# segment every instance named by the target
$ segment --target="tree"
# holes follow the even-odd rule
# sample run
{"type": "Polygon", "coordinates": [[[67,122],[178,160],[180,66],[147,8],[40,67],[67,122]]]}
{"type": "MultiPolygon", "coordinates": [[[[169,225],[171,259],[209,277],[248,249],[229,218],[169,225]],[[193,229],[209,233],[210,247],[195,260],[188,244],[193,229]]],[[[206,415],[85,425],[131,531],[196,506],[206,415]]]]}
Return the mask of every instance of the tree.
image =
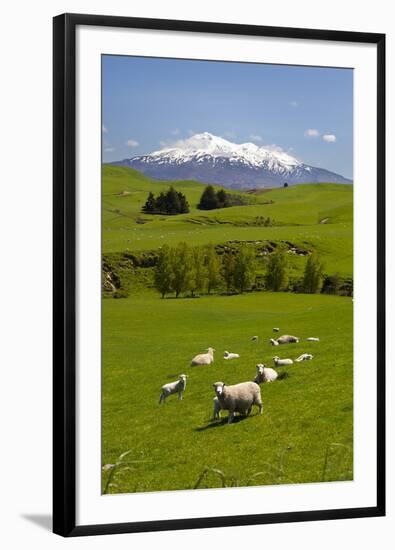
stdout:
{"type": "Polygon", "coordinates": [[[278,248],[269,258],[268,266],[266,276],[266,284],[269,289],[273,291],[277,292],[286,287],[288,279],[287,271],[288,269],[288,262],[286,254],[283,249],[278,248]]]}
{"type": "Polygon", "coordinates": [[[283,186],[285,188],[287,188],[289,186],[287,182],[285,182],[283,186]]]}
{"type": "Polygon", "coordinates": [[[178,192],[180,207],[179,213],[189,213],[189,204],[187,200],[185,195],[180,192],[178,192]]]}
{"type": "Polygon", "coordinates": [[[160,251],[158,261],[155,268],[154,276],[154,280],[155,288],[161,293],[161,297],[164,298],[166,294],[170,292],[172,288],[173,272],[173,255],[171,250],[168,245],[164,245],[160,251]]]}
{"type": "Polygon", "coordinates": [[[204,190],[201,196],[200,201],[197,207],[202,210],[210,210],[218,208],[218,198],[212,185],[208,185],[204,190]]]}
{"type": "Polygon", "coordinates": [[[191,254],[192,266],[191,270],[190,285],[191,295],[194,296],[196,291],[198,293],[204,290],[207,277],[207,268],[205,264],[204,250],[200,247],[194,247],[191,254]]]}
{"type": "Polygon", "coordinates": [[[156,211],[156,201],[153,193],[151,192],[150,192],[146,201],[146,202],[142,208],[142,211],[145,213],[155,213],[156,211]]]}
{"type": "Polygon", "coordinates": [[[180,242],[174,250],[173,265],[173,270],[172,289],[175,293],[177,298],[181,292],[188,290],[191,286],[192,271],[191,256],[190,250],[186,242],[180,242]]]}
{"type": "Polygon", "coordinates": [[[168,190],[165,196],[165,212],[168,214],[173,215],[181,212],[181,205],[179,195],[175,190],[174,187],[171,186],[168,190]]]}
{"type": "Polygon", "coordinates": [[[303,289],[305,293],[311,294],[316,293],[321,289],[323,276],[323,266],[319,259],[317,254],[314,251],[309,257],[306,263],[303,280],[303,289]]]}
{"type": "Polygon", "coordinates": [[[226,287],[227,292],[229,295],[231,290],[234,279],[235,265],[235,257],[232,251],[227,251],[229,252],[224,253],[222,259],[222,276],[224,280],[226,287]]]}
{"type": "Polygon", "coordinates": [[[254,284],[256,275],[256,266],[254,250],[244,244],[240,249],[235,262],[233,282],[235,286],[239,291],[241,293],[250,288],[254,284]]]}
{"type": "Polygon", "coordinates": [[[220,208],[224,208],[228,206],[228,194],[223,190],[225,189],[220,189],[217,193],[217,207],[220,208]]]}
{"type": "Polygon", "coordinates": [[[217,288],[221,280],[220,275],[220,263],[214,247],[212,244],[207,247],[206,256],[207,282],[207,291],[209,295],[212,289],[217,288]]]}

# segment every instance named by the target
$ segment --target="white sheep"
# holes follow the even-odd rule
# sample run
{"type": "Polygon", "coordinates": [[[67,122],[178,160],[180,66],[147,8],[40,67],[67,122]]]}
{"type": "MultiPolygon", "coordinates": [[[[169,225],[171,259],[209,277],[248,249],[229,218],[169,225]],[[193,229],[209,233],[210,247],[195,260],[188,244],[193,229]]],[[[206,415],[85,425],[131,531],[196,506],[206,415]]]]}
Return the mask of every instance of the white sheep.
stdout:
{"type": "Polygon", "coordinates": [[[277,379],[278,378],[278,374],[274,369],[266,367],[264,364],[257,364],[256,367],[257,374],[254,380],[254,382],[258,384],[271,382],[277,379]]]}
{"type": "Polygon", "coordinates": [[[214,362],[214,355],[215,349],[214,349],[210,347],[207,349],[207,353],[203,354],[196,355],[192,360],[191,362],[191,366],[204,365],[209,365],[214,362]]]}
{"type": "Polygon", "coordinates": [[[273,330],[273,332],[279,332],[280,329],[278,327],[274,327],[273,330]]]}
{"type": "Polygon", "coordinates": [[[168,396],[173,394],[178,393],[178,399],[181,400],[186,387],[186,383],[187,375],[181,374],[178,380],[174,382],[168,383],[162,386],[160,395],[159,404],[165,401],[168,396]]]}
{"type": "Polygon", "coordinates": [[[221,409],[227,410],[229,411],[228,424],[232,422],[236,412],[243,415],[249,415],[253,405],[258,406],[260,414],[262,414],[263,407],[261,397],[260,386],[254,382],[246,382],[234,385],[228,386],[221,382],[215,382],[213,386],[221,409]]]}
{"type": "Polygon", "coordinates": [[[255,335],[250,339],[253,341],[258,341],[259,337],[256,335],[255,335]]]}
{"type": "Polygon", "coordinates": [[[293,343],[297,343],[299,342],[299,338],[291,335],[283,335],[276,339],[269,339],[272,344],[272,345],[277,346],[283,344],[293,343]]]}
{"type": "Polygon", "coordinates": [[[319,338],[315,337],[309,337],[305,339],[308,341],[315,342],[319,342],[320,340],[319,338]]]}
{"type": "Polygon", "coordinates": [[[275,366],[284,366],[291,365],[293,364],[293,360],[289,358],[284,359],[280,359],[278,356],[274,356],[273,359],[275,366]]]}
{"type": "Polygon", "coordinates": [[[227,351],[224,351],[224,359],[227,360],[235,359],[240,357],[240,355],[236,353],[231,353],[227,351]]]}
{"type": "Polygon", "coordinates": [[[308,360],[312,360],[313,359],[313,355],[311,354],[305,353],[301,355],[296,359],[295,358],[295,362],[300,362],[308,360]]]}

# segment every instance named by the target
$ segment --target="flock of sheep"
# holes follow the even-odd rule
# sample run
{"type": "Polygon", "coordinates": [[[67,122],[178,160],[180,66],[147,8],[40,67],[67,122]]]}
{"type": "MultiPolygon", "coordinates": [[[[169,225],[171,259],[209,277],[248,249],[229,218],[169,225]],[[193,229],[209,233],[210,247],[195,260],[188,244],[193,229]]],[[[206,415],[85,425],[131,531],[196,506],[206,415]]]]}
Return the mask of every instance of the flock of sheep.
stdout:
{"type": "MultiPolygon", "coordinates": [[[[217,421],[220,417],[220,410],[228,410],[228,423],[232,422],[236,413],[244,416],[248,416],[252,409],[253,405],[257,406],[261,415],[263,410],[260,386],[263,383],[267,383],[275,381],[279,376],[277,371],[262,364],[256,364],[256,375],[254,380],[233,385],[226,385],[223,381],[215,382],[213,385],[215,396],[213,400],[214,405],[213,410],[213,419],[217,421]]],[[[178,394],[179,400],[182,400],[185,390],[188,376],[181,373],[178,380],[173,382],[168,383],[162,386],[160,395],[159,404],[164,403],[167,397],[173,394],[178,394]]],[[[198,366],[209,365],[214,362],[214,355],[215,349],[210,347],[206,353],[196,355],[191,362],[191,366],[198,366]]],[[[270,341],[273,346],[295,343],[299,343],[299,338],[291,335],[283,335],[276,339],[271,338],[270,341]]],[[[289,358],[280,359],[277,355],[273,359],[275,367],[279,367],[293,364],[293,360],[289,358]]],[[[306,353],[302,353],[294,362],[299,362],[313,359],[313,355],[306,353]]],[[[224,351],[224,360],[238,359],[240,354],[224,351]]],[[[320,338],[310,337],[305,340],[318,342],[320,338]]],[[[258,341],[258,336],[253,336],[252,341],[258,341]]],[[[278,332],[279,328],[275,327],[273,331],[278,332]]]]}

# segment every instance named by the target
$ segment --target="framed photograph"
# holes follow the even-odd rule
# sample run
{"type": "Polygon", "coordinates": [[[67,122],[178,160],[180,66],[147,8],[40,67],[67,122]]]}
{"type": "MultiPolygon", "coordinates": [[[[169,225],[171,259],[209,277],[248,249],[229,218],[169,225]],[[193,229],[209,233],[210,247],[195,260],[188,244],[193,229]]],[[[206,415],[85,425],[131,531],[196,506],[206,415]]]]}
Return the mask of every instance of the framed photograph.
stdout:
{"type": "Polygon", "coordinates": [[[72,14],[54,17],[54,494],[54,533],[72,536],[379,516],[385,514],[385,36],[381,34],[72,14]]]}

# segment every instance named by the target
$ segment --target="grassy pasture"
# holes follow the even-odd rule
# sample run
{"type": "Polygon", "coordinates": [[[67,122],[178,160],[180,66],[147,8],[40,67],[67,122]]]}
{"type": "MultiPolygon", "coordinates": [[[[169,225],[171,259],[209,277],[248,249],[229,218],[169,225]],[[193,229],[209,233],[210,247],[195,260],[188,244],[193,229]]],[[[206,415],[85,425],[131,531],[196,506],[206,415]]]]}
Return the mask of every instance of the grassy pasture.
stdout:
{"type": "MultiPolygon", "coordinates": [[[[276,241],[287,240],[298,246],[315,248],[319,253],[328,273],[338,272],[345,276],[352,276],[352,217],[353,185],[313,184],[292,186],[286,189],[275,189],[248,196],[254,204],[206,212],[196,209],[204,185],[198,182],[172,182],[175,188],[185,193],[191,207],[190,213],[176,216],[142,215],[141,210],[149,191],[157,193],[168,188],[169,182],[155,181],[132,169],[105,165],[103,169],[103,210],[102,237],[103,253],[156,249],[165,243],[172,245],[184,240],[191,244],[218,244],[230,240],[267,240],[276,241]],[[264,227],[257,225],[257,219],[261,216],[275,220],[279,225],[264,227]]],[[[291,258],[298,272],[303,269],[305,260],[301,258],[291,258]]]]}
{"type": "MultiPolygon", "coordinates": [[[[350,298],[321,295],[296,295],[288,293],[256,293],[229,297],[215,296],[192,299],[159,299],[156,294],[147,291],[126,300],[103,300],[102,442],[103,464],[113,464],[124,451],[132,450],[127,459],[143,461],[132,465],[132,470],[120,469],[114,478],[110,492],[156,491],[193,488],[204,468],[220,468],[229,484],[249,485],[313,482],[352,479],[353,398],[352,333],[352,303],[350,298]],[[272,355],[295,358],[303,352],[312,352],[314,360],[286,367],[289,378],[261,386],[264,408],[263,416],[253,415],[229,425],[210,422],[213,394],[212,383],[221,380],[228,384],[251,380],[255,375],[255,364],[261,361],[272,367],[272,355]],[[161,384],[176,379],[181,372],[189,375],[184,401],[179,402],[173,395],[163,407],[158,405],[161,384]],[[279,326],[282,333],[295,334],[302,338],[299,344],[273,348],[269,343],[273,326],[279,326]],[[191,358],[211,345],[217,350],[214,364],[203,367],[189,367],[191,358]],[[232,361],[222,360],[224,349],[240,353],[240,359],[232,361]],[[320,343],[305,342],[308,336],[320,336],[320,343]],[[250,340],[256,333],[260,338],[258,344],[250,340]]],[[[221,487],[222,483],[218,476],[208,472],[200,487],[221,487]]],[[[103,471],[103,484],[109,475],[103,471]]]]}

